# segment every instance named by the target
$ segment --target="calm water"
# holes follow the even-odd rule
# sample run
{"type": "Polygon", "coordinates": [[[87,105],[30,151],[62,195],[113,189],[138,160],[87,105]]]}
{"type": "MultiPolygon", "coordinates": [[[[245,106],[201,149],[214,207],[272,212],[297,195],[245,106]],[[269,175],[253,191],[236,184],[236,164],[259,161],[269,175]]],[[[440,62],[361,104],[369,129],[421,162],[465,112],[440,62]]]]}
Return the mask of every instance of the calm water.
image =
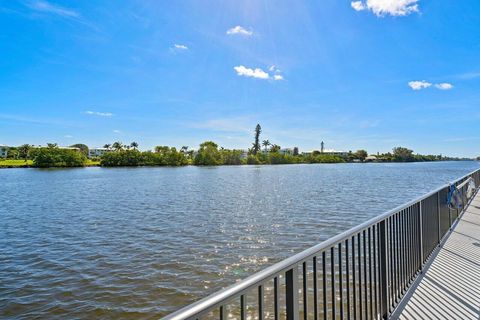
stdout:
{"type": "Polygon", "coordinates": [[[385,211],[399,205],[479,167],[478,162],[445,162],[441,163],[256,166],[204,168],[199,167],[111,169],[95,168],[60,170],[14,169],[0,171],[0,317],[19,318],[157,318],[233,282],[385,211]]]}

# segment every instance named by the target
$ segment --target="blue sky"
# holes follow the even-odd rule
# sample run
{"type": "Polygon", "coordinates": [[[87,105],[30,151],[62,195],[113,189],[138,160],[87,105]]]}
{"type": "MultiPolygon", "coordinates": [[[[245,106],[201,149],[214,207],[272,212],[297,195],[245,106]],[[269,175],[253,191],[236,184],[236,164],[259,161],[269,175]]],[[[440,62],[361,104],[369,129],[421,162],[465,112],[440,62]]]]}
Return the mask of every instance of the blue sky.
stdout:
{"type": "Polygon", "coordinates": [[[164,145],[197,147],[202,141],[212,140],[229,149],[250,147],[255,125],[261,123],[263,130],[262,137],[285,147],[299,146],[301,150],[318,149],[322,139],[328,148],[347,150],[367,149],[370,153],[385,152],[396,146],[411,147],[415,152],[464,156],[480,156],[480,2],[476,0],[457,1],[445,0],[286,1],[261,0],[231,1],[146,1],[116,1],[0,0],[0,144],[16,145],[55,142],[64,145],[82,142],[92,147],[119,140],[125,143],[137,141],[143,149],[164,145]]]}

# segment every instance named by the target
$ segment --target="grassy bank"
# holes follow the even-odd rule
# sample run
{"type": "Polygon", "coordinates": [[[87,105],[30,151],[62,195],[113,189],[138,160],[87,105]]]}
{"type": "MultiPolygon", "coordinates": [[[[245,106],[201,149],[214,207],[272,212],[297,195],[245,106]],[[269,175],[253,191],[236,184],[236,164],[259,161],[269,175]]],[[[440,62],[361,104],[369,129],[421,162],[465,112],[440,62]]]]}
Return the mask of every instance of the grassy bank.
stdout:
{"type": "Polygon", "coordinates": [[[0,160],[0,168],[15,168],[28,167],[32,167],[33,165],[33,161],[31,160],[26,160],[28,161],[22,160],[13,160],[9,159],[7,160],[0,160]]]}
{"type": "MultiPolygon", "coordinates": [[[[24,168],[35,167],[33,161],[34,160],[30,160],[24,161],[26,160],[20,160],[8,159],[6,160],[0,160],[0,168],[24,168]]],[[[85,166],[92,167],[96,166],[100,166],[100,161],[97,161],[87,160],[85,166]]]]}

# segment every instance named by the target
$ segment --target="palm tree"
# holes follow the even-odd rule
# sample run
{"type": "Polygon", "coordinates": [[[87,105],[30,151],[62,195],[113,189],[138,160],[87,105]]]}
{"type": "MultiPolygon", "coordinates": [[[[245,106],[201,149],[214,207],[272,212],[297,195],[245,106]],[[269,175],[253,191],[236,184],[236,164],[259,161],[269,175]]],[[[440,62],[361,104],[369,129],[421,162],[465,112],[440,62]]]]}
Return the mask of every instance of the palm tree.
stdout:
{"type": "Polygon", "coordinates": [[[262,144],[265,148],[265,152],[267,151],[268,147],[269,146],[271,145],[270,141],[267,139],[268,140],[263,140],[262,144]]]}
{"type": "Polygon", "coordinates": [[[180,150],[180,152],[185,153],[189,152],[188,151],[188,146],[182,146],[180,150]]]}
{"type": "Polygon", "coordinates": [[[138,146],[138,143],[137,142],[133,142],[130,144],[130,148],[131,147],[135,150],[137,150],[138,146]]]}
{"type": "Polygon", "coordinates": [[[112,148],[116,151],[119,151],[123,149],[123,145],[122,142],[117,142],[119,141],[115,142],[112,144],[112,148]]]}
{"type": "Polygon", "coordinates": [[[112,148],[111,147],[111,144],[105,144],[103,147],[103,148],[108,149],[112,148]]]}

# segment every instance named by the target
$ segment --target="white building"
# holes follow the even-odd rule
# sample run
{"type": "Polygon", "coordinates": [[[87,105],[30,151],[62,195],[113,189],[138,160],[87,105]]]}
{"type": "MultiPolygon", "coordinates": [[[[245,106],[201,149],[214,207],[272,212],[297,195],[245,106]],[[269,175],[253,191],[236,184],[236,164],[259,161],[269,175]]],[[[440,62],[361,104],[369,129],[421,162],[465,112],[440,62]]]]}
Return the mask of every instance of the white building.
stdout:
{"type": "Polygon", "coordinates": [[[322,153],[322,151],[315,150],[313,151],[303,152],[301,153],[305,156],[308,156],[314,154],[312,153],[316,151],[319,152],[321,154],[333,155],[335,156],[346,157],[348,156],[348,152],[344,151],[339,151],[331,149],[324,149],[322,153]]]}
{"type": "Polygon", "coordinates": [[[238,151],[241,151],[240,158],[241,159],[246,159],[248,156],[248,150],[242,150],[244,149],[238,151]]]}
{"type": "Polygon", "coordinates": [[[6,158],[8,154],[8,151],[9,147],[7,146],[0,145],[0,158],[6,158]]]}
{"type": "Polygon", "coordinates": [[[348,156],[348,152],[344,151],[339,151],[331,149],[325,149],[323,152],[323,154],[327,154],[337,156],[343,157],[347,157],[348,156]]]}
{"type": "Polygon", "coordinates": [[[90,150],[89,148],[88,157],[91,158],[95,158],[103,156],[105,153],[112,152],[112,149],[108,148],[91,148],[90,150]]]}

